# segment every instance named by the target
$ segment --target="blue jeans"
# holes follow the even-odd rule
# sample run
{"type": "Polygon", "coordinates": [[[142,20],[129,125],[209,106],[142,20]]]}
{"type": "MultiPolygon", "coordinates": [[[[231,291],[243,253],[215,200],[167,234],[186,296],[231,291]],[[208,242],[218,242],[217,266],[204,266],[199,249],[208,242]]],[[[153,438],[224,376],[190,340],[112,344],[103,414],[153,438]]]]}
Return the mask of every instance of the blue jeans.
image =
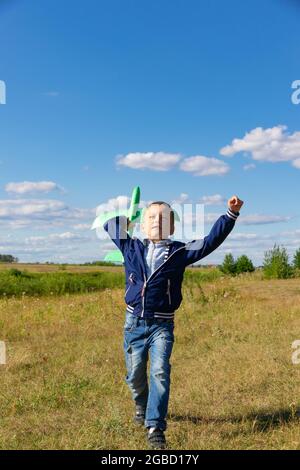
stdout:
{"type": "Polygon", "coordinates": [[[171,364],[169,363],[174,341],[174,321],[167,321],[163,319],[145,319],[137,317],[127,311],[124,327],[124,349],[127,372],[125,380],[129,387],[136,405],[140,405],[145,408],[146,412],[145,421],[145,427],[158,427],[164,431],[167,427],[166,418],[168,406],[170,387],[170,380],[171,364]],[[147,373],[148,351],[150,356],[150,380],[148,388],[147,373]]]}

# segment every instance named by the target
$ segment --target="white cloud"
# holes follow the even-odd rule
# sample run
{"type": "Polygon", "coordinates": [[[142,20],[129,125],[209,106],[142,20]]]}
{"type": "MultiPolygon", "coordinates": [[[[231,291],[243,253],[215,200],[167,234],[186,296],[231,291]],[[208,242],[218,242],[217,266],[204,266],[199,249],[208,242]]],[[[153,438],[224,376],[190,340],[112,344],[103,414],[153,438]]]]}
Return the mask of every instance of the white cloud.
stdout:
{"type": "MultiPolygon", "coordinates": [[[[205,195],[201,198],[200,198],[199,202],[195,204],[214,205],[223,205],[227,201],[225,197],[224,197],[219,194],[214,194],[216,195],[205,195]]],[[[187,204],[193,204],[192,200],[191,199],[187,193],[181,193],[179,197],[172,200],[171,205],[176,204],[182,205],[187,204]]]]}
{"type": "Polygon", "coordinates": [[[91,241],[91,237],[84,236],[80,236],[71,232],[64,232],[62,233],[58,233],[50,234],[46,236],[34,236],[26,237],[24,242],[28,245],[41,245],[45,246],[45,244],[53,244],[71,242],[69,241],[76,242],[86,242],[91,241]]]}
{"type": "Polygon", "coordinates": [[[292,164],[295,168],[300,169],[300,158],[294,160],[293,159],[292,164]]]}
{"type": "MultiPolygon", "coordinates": [[[[240,215],[237,220],[236,224],[247,225],[257,225],[272,224],[284,222],[287,222],[293,218],[290,216],[273,215],[255,214],[250,214],[248,215],[240,215]]],[[[187,211],[183,213],[184,217],[183,218],[184,223],[189,225],[196,222],[200,224],[203,222],[201,211],[198,215],[193,208],[191,211],[187,211]]],[[[206,224],[212,224],[222,215],[226,213],[227,209],[226,207],[222,213],[204,213],[204,222],[206,224]]]]}
{"type": "Polygon", "coordinates": [[[118,155],[116,161],[118,166],[123,166],[135,169],[148,169],[158,171],[166,171],[174,167],[178,163],[181,158],[181,154],[174,154],[162,152],[136,152],[134,153],[130,153],[126,155],[118,155]]]}
{"type": "Polygon", "coordinates": [[[18,183],[13,182],[9,183],[5,186],[5,191],[9,193],[13,193],[21,195],[34,192],[47,193],[53,191],[58,190],[65,193],[65,190],[55,182],[49,181],[33,182],[25,181],[18,183]]]}
{"type": "Polygon", "coordinates": [[[197,176],[219,175],[223,175],[229,172],[229,166],[224,162],[215,158],[211,158],[203,156],[193,156],[186,158],[182,161],[180,165],[180,169],[186,172],[190,172],[197,176]]]}
{"type": "Polygon", "coordinates": [[[256,240],[258,239],[258,235],[254,233],[247,233],[231,232],[229,236],[227,237],[230,238],[232,240],[256,240]]]}
{"type": "Polygon", "coordinates": [[[98,205],[96,209],[96,215],[99,215],[105,212],[115,211],[120,210],[128,209],[130,205],[130,197],[129,197],[125,195],[120,195],[114,198],[111,198],[107,201],[98,205]]]}
{"type": "Polygon", "coordinates": [[[85,231],[86,230],[90,230],[91,226],[91,224],[77,224],[70,226],[75,230],[81,231],[81,230],[85,231]]]}
{"type": "Polygon", "coordinates": [[[44,199],[20,199],[8,200],[0,200],[0,223],[10,228],[20,228],[29,227],[33,228],[39,226],[61,226],[83,220],[88,220],[91,222],[95,214],[95,209],[90,209],[72,208],[63,202],[58,200],[44,199]]]}
{"type": "MultiPolygon", "coordinates": [[[[129,196],[123,195],[116,196],[118,197],[107,199],[109,200],[100,204],[96,207],[96,215],[104,214],[106,212],[116,211],[129,209],[130,205],[131,199],[129,196]]],[[[151,201],[140,200],[139,207],[139,208],[143,208],[148,206],[149,205],[151,201]]]]}
{"type": "Polygon", "coordinates": [[[276,162],[291,161],[294,167],[300,169],[300,132],[298,131],[290,134],[286,131],[288,126],[281,125],[271,128],[263,129],[262,127],[258,127],[245,134],[245,136],[241,139],[235,138],[230,145],[225,146],[220,150],[220,154],[224,156],[232,156],[240,152],[245,152],[250,154],[254,160],[261,161],[276,162]]]}
{"type": "MultiPolygon", "coordinates": [[[[43,261],[72,262],[92,261],[96,259],[103,259],[106,253],[116,248],[104,230],[99,240],[90,228],[96,214],[96,208],[88,209],[71,208],[63,202],[58,200],[18,199],[14,200],[0,200],[0,223],[6,227],[34,229],[38,228],[40,232],[15,239],[10,236],[2,236],[0,240],[0,250],[18,257],[23,262],[43,261]],[[45,230],[58,226],[63,228],[61,233],[55,233],[45,234],[45,230]]],[[[221,262],[227,250],[232,251],[234,256],[245,253],[251,257],[256,264],[261,264],[265,250],[271,249],[275,241],[281,241],[291,253],[300,246],[300,229],[273,235],[263,235],[233,231],[221,246],[208,257],[202,260],[201,264],[216,262],[221,262]]],[[[242,226],[286,222],[292,218],[288,216],[255,214],[240,216],[237,223],[242,231],[242,226]]],[[[119,206],[128,207],[131,199],[125,195],[120,195],[98,205],[97,210],[101,212],[117,210],[119,206]]],[[[214,223],[218,217],[226,212],[226,204],[220,213],[205,213],[203,226],[206,235],[209,231],[207,226],[214,223]]],[[[219,194],[201,196],[201,202],[209,206],[224,203],[225,199],[219,194]]],[[[179,197],[175,200],[184,205],[190,199],[188,193],[180,193],[179,197]]],[[[195,222],[195,217],[188,212],[184,222],[189,225],[195,222]]],[[[141,201],[141,207],[145,207],[151,201],[141,201]]],[[[180,230],[174,235],[174,239],[180,239],[180,230]]],[[[134,236],[142,237],[137,227],[134,236]]],[[[198,214],[198,221],[201,225],[201,214],[198,214]]]]}
{"type": "Polygon", "coordinates": [[[29,216],[27,217],[43,216],[47,217],[47,214],[54,214],[58,215],[63,212],[67,211],[67,205],[62,202],[57,200],[21,199],[14,200],[0,200],[0,218],[7,218],[20,217],[29,216]]]}
{"type": "Polygon", "coordinates": [[[281,236],[286,237],[300,237],[300,229],[294,229],[296,230],[288,231],[284,231],[280,233],[281,236]]]}
{"type": "Polygon", "coordinates": [[[254,214],[249,214],[251,215],[246,215],[244,216],[240,215],[238,219],[239,223],[240,223],[244,225],[255,225],[270,224],[284,222],[288,222],[293,217],[289,216],[272,215],[254,214]]]}
{"type": "Polygon", "coordinates": [[[173,201],[172,199],[171,205],[178,204],[183,204],[188,202],[189,201],[189,197],[187,193],[181,193],[179,197],[174,199],[173,201]]]}
{"type": "Polygon", "coordinates": [[[221,205],[225,203],[226,202],[226,198],[225,198],[219,194],[214,194],[216,195],[204,196],[200,199],[200,203],[204,204],[205,205],[221,205]]]}
{"type": "Polygon", "coordinates": [[[196,176],[223,175],[229,172],[230,168],[228,164],[221,160],[215,158],[198,155],[184,158],[180,153],[173,154],[162,152],[149,152],[145,153],[137,152],[135,153],[130,153],[126,155],[120,155],[116,157],[117,166],[124,166],[135,169],[147,169],[159,171],[166,171],[171,169],[178,165],[180,170],[193,173],[196,176]]]}
{"type": "Polygon", "coordinates": [[[0,239],[0,251],[11,254],[19,258],[20,262],[32,262],[36,261],[41,262],[49,261],[54,262],[60,262],[63,260],[66,262],[83,262],[103,259],[107,252],[115,248],[115,245],[109,240],[104,240],[99,243],[99,240],[95,239],[91,233],[90,236],[80,236],[71,232],[63,232],[61,233],[55,233],[39,236],[20,237],[0,239]]]}
{"type": "Polygon", "coordinates": [[[245,171],[250,170],[256,168],[256,165],[251,163],[252,164],[247,164],[243,166],[243,168],[245,171]]]}

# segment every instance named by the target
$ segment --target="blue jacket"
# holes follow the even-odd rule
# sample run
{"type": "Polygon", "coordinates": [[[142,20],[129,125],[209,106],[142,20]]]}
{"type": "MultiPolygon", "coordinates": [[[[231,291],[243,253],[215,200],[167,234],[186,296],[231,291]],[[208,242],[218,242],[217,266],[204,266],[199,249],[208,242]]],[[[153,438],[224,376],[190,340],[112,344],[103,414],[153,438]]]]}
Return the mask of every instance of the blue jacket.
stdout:
{"type": "Polygon", "coordinates": [[[147,271],[144,258],[145,242],[135,237],[131,238],[124,228],[127,224],[126,216],[117,216],[107,221],[103,226],[112,240],[121,251],[124,258],[126,281],[125,300],[128,312],[143,318],[159,318],[172,319],[182,300],[181,289],[185,268],[205,257],[218,248],[230,233],[234,226],[239,214],[228,209],[226,214],[220,216],[213,226],[209,234],[202,239],[190,241],[186,243],[174,240],[167,244],[164,260],[160,266],[147,278],[147,271]]]}

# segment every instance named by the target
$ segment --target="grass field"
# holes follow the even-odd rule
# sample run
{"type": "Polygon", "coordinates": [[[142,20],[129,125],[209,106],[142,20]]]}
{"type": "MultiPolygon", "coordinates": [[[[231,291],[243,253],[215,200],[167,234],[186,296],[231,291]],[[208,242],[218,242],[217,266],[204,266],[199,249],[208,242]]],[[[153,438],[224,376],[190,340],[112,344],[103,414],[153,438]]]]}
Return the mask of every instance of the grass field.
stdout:
{"type": "Polygon", "coordinates": [[[99,266],[95,265],[90,266],[66,264],[67,265],[51,264],[39,264],[17,263],[0,263],[0,272],[8,270],[14,268],[20,270],[25,270],[29,272],[36,273],[41,273],[45,272],[47,273],[60,271],[64,271],[73,273],[98,272],[122,272],[123,269],[122,266],[99,266]]]}
{"type": "MultiPolygon", "coordinates": [[[[300,279],[262,281],[260,273],[232,278],[220,277],[210,282],[196,283],[187,278],[183,288],[184,300],[176,314],[175,343],[171,359],[172,369],[167,436],[170,449],[300,449],[299,416],[300,366],[291,364],[292,342],[300,337],[300,279]]],[[[0,300],[0,339],[7,343],[7,364],[0,367],[0,449],[146,449],[145,430],[135,427],[132,421],[133,407],[129,390],[125,382],[125,365],[123,355],[123,324],[125,315],[122,289],[105,289],[98,292],[58,296],[10,298],[0,300]]]]}

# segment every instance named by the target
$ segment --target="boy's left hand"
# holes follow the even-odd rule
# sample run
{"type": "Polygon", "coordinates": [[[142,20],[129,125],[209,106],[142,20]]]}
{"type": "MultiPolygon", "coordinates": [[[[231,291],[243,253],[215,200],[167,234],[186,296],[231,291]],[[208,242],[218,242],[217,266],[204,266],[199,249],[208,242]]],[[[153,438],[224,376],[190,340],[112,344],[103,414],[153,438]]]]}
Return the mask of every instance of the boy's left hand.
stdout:
{"type": "Polygon", "coordinates": [[[235,212],[239,212],[244,202],[241,200],[235,195],[228,200],[228,206],[231,210],[235,212]]]}

